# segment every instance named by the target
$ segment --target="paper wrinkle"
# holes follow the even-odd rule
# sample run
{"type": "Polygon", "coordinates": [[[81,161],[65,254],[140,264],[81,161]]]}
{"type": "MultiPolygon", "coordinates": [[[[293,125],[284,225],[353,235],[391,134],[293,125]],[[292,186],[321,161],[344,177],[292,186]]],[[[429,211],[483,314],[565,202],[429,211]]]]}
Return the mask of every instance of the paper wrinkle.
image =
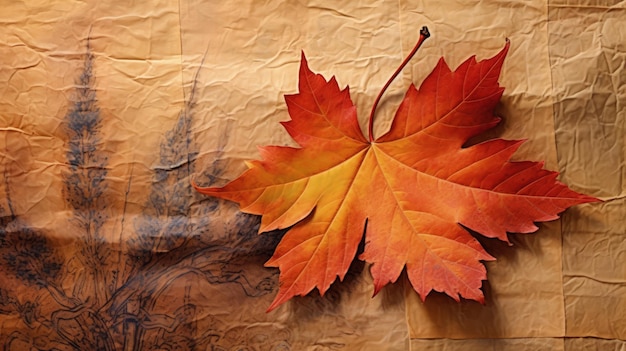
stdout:
{"type": "Polygon", "coordinates": [[[196,0],[159,0],[131,3],[90,0],[79,3],[56,1],[4,4],[0,19],[0,252],[0,342],[6,350],[45,349],[156,349],[195,349],[336,350],[620,350],[626,347],[626,266],[625,110],[626,94],[626,2],[605,0],[475,1],[470,4],[405,0],[376,0],[347,3],[249,0],[219,3],[196,0]],[[560,179],[575,190],[606,199],[605,203],[577,206],[565,212],[561,220],[540,224],[537,234],[509,236],[513,246],[491,239],[479,239],[496,261],[487,263],[486,306],[465,300],[460,303],[434,292],[423,303],[402,277],[373,298],[369,266],[356,260],[343,282],[336,282],[325,296],[298,297],[270,314],[265,313],[277,290],[277,271],[263,267],[282,233],[257,234],[258,218],[241,214],[233,204],[200,196],[190,188],[191,179],[202,185],[222,185],[245,170],[244,160],[259,159],[257,145],[296,145],[278,122],[289,119],[283,95],[297,93],[300,53],[304,51],[313,71],[336,79],[342,89],[348,85],[364,132],[374,96],[415,44],[423,24],[433,34],[382,99],[375,121],[375,135],[384,134],[409,84],[418,86],[442,55],[452,69],[473,54],[480,60],[494,55],[509,37],[512,46],[499,83],[506,88],[496,112],[504,121],[485,136],[528,140],[514,156],[516,160],[545,160],[546,169],[561,171],[560,179]],[[72,133],[68,116],[82,107],[97,118],[78,133],[72,133]],[[72,142],[85,146],[77,155],[89,156],[82,162],[71,155],[72,142]],[[92,72],[82,78],[91,53],[92,72]]]}
{"type": "MultiPolygon", "coordinates": [[[[623,340],[626,333],[626,321],[622,314],[626,293],[623,288],[626,277],[622,258],[626,253],[623,236],[626,232],[624,199],[625,159],[626,154],[624,112],[626,74],[624,70],[626,58],[622,48],[625,34],[623,27],[615,25],[626,15],[622,2],[609,9],[602,6],[611,4],[599,2],[594,5],[581,2],[582,7],[566,6],[551,7],[549,13],[551,28],[549,45],[555,97],[556,140],[562,179],[575,189],[580,189],[604,198],[607,202],[593,206],[581,206],[563,214],[563,290],[565,302],[566,336],[587,336],[623,340]]],[[[584,347],[601,349],[622,346],[623,342],[579,340],[571,340],[572,349],[584,347]]]]}

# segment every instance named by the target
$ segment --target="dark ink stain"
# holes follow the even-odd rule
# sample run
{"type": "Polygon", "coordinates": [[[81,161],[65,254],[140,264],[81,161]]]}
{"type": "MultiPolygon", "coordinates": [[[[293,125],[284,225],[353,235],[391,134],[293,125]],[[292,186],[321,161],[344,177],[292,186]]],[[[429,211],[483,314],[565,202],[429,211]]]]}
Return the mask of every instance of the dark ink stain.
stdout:
{"type": "MultiPolygon", "coordinates": [[[[144,212],[133,223],[134,231],[124,243],[113,249],[107,239],[115,236],[106,224],[113,220],[112,207],[113,196],[108,183],[109,164],[102,132],[103,122],[95,90],[94,58],[88,39],[83,66],[75,85],[73,99],[64,120],[67,139],[67,170],[64,176],[64,196],[72,215],[68,233],[75,239],[76,253],[64,258],[49,240],[50,233],[30,227],[14,214],[6,163],[4,176],[8,210],[0,206],[0,278],[19,282],[30,291],[24,296],[13,285],[0,286],[0,315],[18,316],[26,328],[2,331],[5,350],[102,350],[109,351],[258,349],[281,351],[290,350],[291,333],[289,329],[272,323],[241,327],[231,325],[224,317],[213,314],[198,302],[197,282],[223,288],[226,293],[239,294],[250,302],[276,292],[278,270],[262,268],[285,231],[280,231],[258,235],[259,217],[240,213],[232,204],[199,195],[190,185],[198,154],[192,132],[195,101],[199,72],[195,75],[187,101],[171,130],[165,133],[159,147],[159,155],[144,212]],[[182,295],[170,304],[163,302],[173,290],[182,295]],[[209,319],[212,327],[200,327],[199,322],[209,319]]],[[[228,132],[219,134],[217,157],[206,174],[195,179],[198,183],[213,183],[224,173],[221,151],[228,141],[228,132]]],[[[133,179],[131,169],[124,201],[128,199],[133,179]]],[[[121,222],[126,216],[124,204],[121,222]]],[[[124,239],[122,231],[116,235],[124,239]]]]}

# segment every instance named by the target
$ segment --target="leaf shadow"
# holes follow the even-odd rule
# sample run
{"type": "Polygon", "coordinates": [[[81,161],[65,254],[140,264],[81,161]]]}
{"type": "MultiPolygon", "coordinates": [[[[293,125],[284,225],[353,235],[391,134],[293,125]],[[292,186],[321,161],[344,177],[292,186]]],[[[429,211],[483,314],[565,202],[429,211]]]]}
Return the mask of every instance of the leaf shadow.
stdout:
{"type": "Polygon", "coordinates": [[[507,129],[507,119],[501,118],[500,122],[495,126],[488,130],[482,132],[466,141],[462,146],[462,148],[466,148],[494,139],[501,138],[504,133],[507,129]]]}
{"type": "MultiPolygon", "coordinates": [[[[485,262],[488,280],[483,281],[482,290],[485,297],[485,304],[471,300],[461,299],[458,303],[445,294],[437,292],[429,294],[421,307],[432,323],[441,327],[442,337],[451,336],[462,338],[466,337],[495,338],[507,337],[511,332],[502,327],[511,323],[505,322],[511,317],[506,315],[520,308],[519,303],[532,303],[527,299],[521,300],[507,292],[507,286],[515,279],[508,273],[518,269],[525,269],[529,270],[522,276],[527,278],[533,269],[536,265],[525,263],[529,256],[537,257],[538,262],[542,262],[540,257],[546,254],[545,245],[548,235],[524,234],[508,234],[509,243],[493,238],[487,238],[469,229],[464,228],[474,236],[490,255],[495,257],[497,261],[485,262]],[[496,285],[494,278],[500,278],[496,285]]],[[[540,224],[540,231],[544,227],[540,224]]]]}
{"type": "Polygon", "coordinates": [[[386,285],[379,293],[382,300],[381,305],[383,310],[391,310],[400,308],[404,305],[405,297],[405,291],[410,285],[405,267],[396,282],[386,285]]]}
{"type": "Polygon", "coordinates": [[[339,282],[338,280],[333,283],[322,297],[317,289],[304,296],[299,296],[292,298],[289,304],[291,311],[291,319],[294,321],[313,322],[325,315],[341,315],[342,301],[355,289],[359,279],[359,275],[362,273],[365,263],[355,259],[346,274],[343,281],[339,282]]]}
{"type": "Polygon", "coordinates": [[[356,255],[342,280],[336,279],[322,297],[319,290],[315,289],[306,295],[292,298],[289,303],[294,321],[314,321],[324,315],[339,315],[342,307],[342,301],[356,290],[366,266],[365,262],[356,258],[363,252],[365,245],[365,238],[364,235],[358,247],[356,255]]]}

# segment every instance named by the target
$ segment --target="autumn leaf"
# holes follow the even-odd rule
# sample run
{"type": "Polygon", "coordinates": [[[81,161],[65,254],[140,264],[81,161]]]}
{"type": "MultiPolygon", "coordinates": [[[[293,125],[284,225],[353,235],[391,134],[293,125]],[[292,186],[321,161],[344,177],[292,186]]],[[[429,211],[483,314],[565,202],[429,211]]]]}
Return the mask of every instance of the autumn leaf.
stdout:
{"type": "MultiPolygon", "coordinates": [[[[340,90],[334,77],[328,81],[311,71],[303,53],[299,76],[299,93],[285,97],[291,120],[281,124],[300,147],[265,146],[260,148],[261,160],[249,162],[247,171],[224,187],[197,188],[201,193],[239,202],[241,211],[262,216],[259,233],[291,227],[265,266],[280,268],[280,289],[268,312],[296,295],[305,295],[315,288],[323,295],[337,278],[342,280],[355,257],[360,242],[365,232],[365,249],[359,258],[370,263],[375,293],[388,283],[395,282],[405,267],[412,286],[423,299],[433,290],[445,293],[458,301],[462,297],[483,302],[482,281],[486,279],[486,269],[481,261],[494,260],[464,227],[489,237],[507,241],[507,232],[528,233],[537,230],[536,222],[553,220],[568,207],[598,199],[576,193],[557,180],[558,173],[542,169],[543,163],[509,161],[522,142],[497,139],[464,148],[469,139],[495,126],[500,120],[493,112],[503,92],[497,81],[509,46],[508,41],[504,48],[492,58],[478,62],[472,56],[452,72],[442,58],[418,89],[410,86],[387,133],[377,138],[373,137],[372,122],[379,96],[372,110],[369,123],[369,140],[362,133],[348,88],[340,90]]],[[[429,34],[423,30],[418,45],[396,72],[394,78],[429,34]]]]}

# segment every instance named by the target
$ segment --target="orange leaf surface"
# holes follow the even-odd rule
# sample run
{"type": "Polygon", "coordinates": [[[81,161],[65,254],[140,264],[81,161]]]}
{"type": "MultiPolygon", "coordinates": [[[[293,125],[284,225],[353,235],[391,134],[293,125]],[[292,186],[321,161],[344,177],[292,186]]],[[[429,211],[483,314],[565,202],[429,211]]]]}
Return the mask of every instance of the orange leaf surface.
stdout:
{"type": "Polygon", "coordinates": [[[388,283],[396,281],[405,267],[414,290],[423,298],[432,290],[445,293],[458,301],[460,297],[483,302],[482,280],[486,279],[486,270],[481,261],[494,260],[464,226],[485,236],[507,241],[507,232],[530,233],[537,229],[535,222],[555,220],[560,212],[574,205],[598,200],[575,192],[556,180],[558,173],[542,169],[542,163],[509,161],[523,141],[492,140],[468,147],[462,147],[471,138],[495,126],[500,120],[493,112],[503,92],[498,83],[499,74],[509,47],[508,43],[495,57],[477,63],[473,56],[452,72],[442,58],[418,90],[410,87],[395,116],[389,132],[371,142],[362,133],[348,88],[341,91],[334,77],[327,81],[320,75],[311,72],[303,53],[299,77],[299,93],[285,97],[291,119],[282,125],[300,147],[265,146],[260,148],[261,160],[249,162],[247,171],[224,187],[197,188],[202,193],[238,202],[242,211],[263,216],[259,232],[292,227],[285,235],[266,266],[280,268],[280,289],[269,311],[296,295],[305,295],[315,288],[323,295],[338,276],[343,280],[365,232],[366,246],[359,258],[370,263],[375,293],[388,283]]]}

